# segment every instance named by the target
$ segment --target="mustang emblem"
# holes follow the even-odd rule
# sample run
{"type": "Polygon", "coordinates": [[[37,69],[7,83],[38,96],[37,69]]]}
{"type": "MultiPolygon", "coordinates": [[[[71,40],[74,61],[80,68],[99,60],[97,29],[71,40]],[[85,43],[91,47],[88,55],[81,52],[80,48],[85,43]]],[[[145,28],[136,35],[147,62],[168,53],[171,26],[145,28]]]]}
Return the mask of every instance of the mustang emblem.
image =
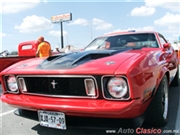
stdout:
{"type": "Polygon", "coordinates": [[[55,81],[54,79],[51,83],[53,87],[54,90],[56,85],[57,84],[59,84],[55,82],[55,81]]]}

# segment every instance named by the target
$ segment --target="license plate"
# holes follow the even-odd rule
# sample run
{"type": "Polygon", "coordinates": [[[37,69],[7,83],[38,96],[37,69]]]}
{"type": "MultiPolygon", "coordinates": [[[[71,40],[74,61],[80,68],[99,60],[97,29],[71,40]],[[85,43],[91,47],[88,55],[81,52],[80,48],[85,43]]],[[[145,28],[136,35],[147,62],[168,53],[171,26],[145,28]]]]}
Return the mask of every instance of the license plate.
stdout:
{"type": "Polygon", "coordinates": [[[65,131],[66,127],[65,114],[61,112],[59,112],[45,111],[39,110],[38,113],[39,121],[41,126],[49,127],[53,128],[62,129],[64,129],[65,131]]]}

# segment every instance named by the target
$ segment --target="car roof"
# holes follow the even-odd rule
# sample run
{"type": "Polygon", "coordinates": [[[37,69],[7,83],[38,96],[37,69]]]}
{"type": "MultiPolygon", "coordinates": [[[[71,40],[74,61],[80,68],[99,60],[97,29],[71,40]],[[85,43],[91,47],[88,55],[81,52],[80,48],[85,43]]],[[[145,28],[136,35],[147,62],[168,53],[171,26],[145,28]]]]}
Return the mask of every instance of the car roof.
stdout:
{"type": "Polygon", "coordinates": [[[98,37],[107,37],[119,35],[132,34],[137,34],[146,33],[150,33],[157,34],[157,32],[153,31],[123,31],[119,32],[115,32],[109,33],[98,37]]]}

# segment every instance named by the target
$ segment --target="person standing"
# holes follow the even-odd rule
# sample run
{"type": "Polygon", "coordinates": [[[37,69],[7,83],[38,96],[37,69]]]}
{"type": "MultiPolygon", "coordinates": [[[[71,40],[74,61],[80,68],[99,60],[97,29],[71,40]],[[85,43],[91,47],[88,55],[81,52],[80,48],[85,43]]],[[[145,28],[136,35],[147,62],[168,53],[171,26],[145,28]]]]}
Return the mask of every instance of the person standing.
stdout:
{"type": "Polygon", "coordinates": [[[71,53],[72,53],[72,49],[71,51],[70,48],[72,46],[68,45],[66,50],[65,51],[66,54],[71,53]]]}
{"type": "Polygon", "coordinates": [[[44,40],[44,37],[40,36],[38,39],[39,44],[38,47],[36,54],[36,56],[42,58],[43,57],[47,57],[51,56],[51,47],[50,43],[44,40]]]}
{"type": "Polygon", "coordinates": [[[59,52],[60,54],[59,46],[56,46],[54,50],[52,51],[55,52],[59,52]]]}
{"type": "Polygon", "coordinates": [[[177,44],[178,50],[178,57],[180,60],[180,40],[177,44]]]}

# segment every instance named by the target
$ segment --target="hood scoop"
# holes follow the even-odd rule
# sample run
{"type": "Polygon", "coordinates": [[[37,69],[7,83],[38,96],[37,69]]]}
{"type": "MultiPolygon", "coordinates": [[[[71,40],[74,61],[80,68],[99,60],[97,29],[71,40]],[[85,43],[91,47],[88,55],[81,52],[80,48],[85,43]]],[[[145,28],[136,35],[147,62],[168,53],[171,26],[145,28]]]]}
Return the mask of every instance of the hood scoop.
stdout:
{"type": "Polygon", "coordinates": [[[38,69],[65,69],[72,68],[85,63],[89,61],[90,61],[106,57],[122,52],[127,51],[127,49],[123,49],[121,50],[94,50],[78,52],[74,53],[66,54],[62,55],[52,56],[43,61],[37,68],[38,69]]]}

